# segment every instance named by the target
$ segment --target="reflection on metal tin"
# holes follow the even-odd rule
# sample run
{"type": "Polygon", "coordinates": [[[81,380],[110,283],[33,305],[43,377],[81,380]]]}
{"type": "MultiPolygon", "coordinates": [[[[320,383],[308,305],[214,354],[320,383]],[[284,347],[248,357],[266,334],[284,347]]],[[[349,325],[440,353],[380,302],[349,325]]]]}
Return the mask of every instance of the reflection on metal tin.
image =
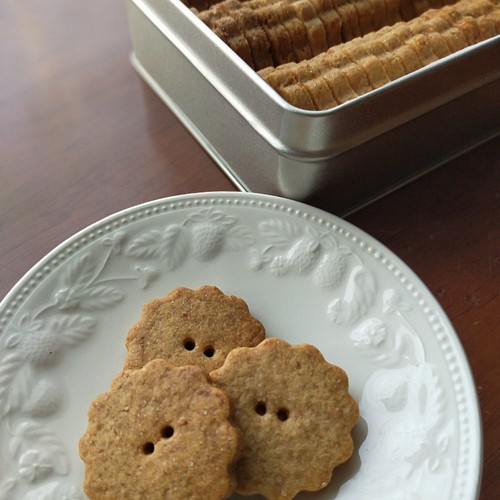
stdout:
{"type": "Polygon", "coordinates": [[[451,55],[362,96],[327,111],[304,111],[289,105],[187,8],[178,0],[128,0],[128,11],[134,49],[133,64],[144,79],[179,118],[240,190],[279,195],[307,202],[340,215],[346,215],[500,133],[500,35],[451,55]]]}

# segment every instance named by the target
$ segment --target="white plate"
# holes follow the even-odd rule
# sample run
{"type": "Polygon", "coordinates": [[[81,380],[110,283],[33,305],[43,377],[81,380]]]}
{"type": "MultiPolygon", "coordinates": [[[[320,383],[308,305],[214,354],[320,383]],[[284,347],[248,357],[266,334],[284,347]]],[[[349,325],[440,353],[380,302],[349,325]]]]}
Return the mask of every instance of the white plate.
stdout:
{"type": "Polygon", "coordinates": [[[45,257],[11,291],[0,306],[0,499],[85,499],[81,486],[84,470],[78,455],[78,441],[86,426],[87,410],[92,398],[107,389],[112,378],[120,371],[125,355],[124,341],[129,327],[138,320],[143,303],[178,286],[218,285],[224,292],[241,296],[265,326],[268,336],[278,336],[292,343],[308,342],[318,347],[328,360],[343,367],[349,376],[351,392],[360,404],[361,421],[355,430],[356,452],[350,461],[335,471],[333,483],[320,493],[302,495],[308,498],[373,499],[473,499],[478,494],[481,465],[481,429],[477,399],[470,370],[458,338],[440,306],[413,272],[383,245],[345,221],[307,205],[271,196],[245,193],[206,193],[174,197],[134,207],[109,217],[76,234],[45,257]]]}

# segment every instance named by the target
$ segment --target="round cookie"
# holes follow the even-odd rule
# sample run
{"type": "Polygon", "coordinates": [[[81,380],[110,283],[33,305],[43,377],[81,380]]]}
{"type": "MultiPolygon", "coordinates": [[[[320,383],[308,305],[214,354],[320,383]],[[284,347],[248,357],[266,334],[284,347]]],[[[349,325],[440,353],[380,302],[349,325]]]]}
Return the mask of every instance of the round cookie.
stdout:
{"type": "Polygon", "coordinates": [[[125,363],[125,369],[139,368],[152,359],[161,358],[166,359],[178,366],[192,364],[202,367],[208,372],[221,366],[227,355],[233,348],[243,346],[255,346],[265,338],[265,330],[262,324],[250,314],[247,304],[240,298],[230,295],[226,295],[215,286],[204,286],[194,290],[180,287],[172,291],[164,298],[153,300],[144,305],[140,320],[129,330],[126,342],[127,356],[125,363]]]}
{"type": "Polygon", "coordinates": [[[327,362],[317,348],[307,344],[293,345],[276,338],[268,338],[255,348],[238,348],[230,353],[222,367],[210,373],[212,380],[228,394],[232,403],[235,423],[241,430],[243,438],[242,456],[236,465],[237,492],[247,495],[260,494],[269,499],[291,499],[300,491],[316,491],[326,486],[330,481],[334,467],[344,462],[352,455],[353,447],[351,432],[359,417],[358,405],[348,393],[348,378],[342,369],[327,362]]]}
{"type": "Polygon", "coordinates": [[[154,360],[141,369],[121,372],[113,381],[110,389],[96,398],[91,404],[87,430],[80,440],[80,455],[85,464],[84,491],[90,499],[151,500],[178,499],[224,499],[234,490],[235,483],[231,468],[239,450],[239,431],[229,422],[230,406],[226,394],[211,384],[203,370],[195,366],[175,367],[164,360],[154,360]]]}

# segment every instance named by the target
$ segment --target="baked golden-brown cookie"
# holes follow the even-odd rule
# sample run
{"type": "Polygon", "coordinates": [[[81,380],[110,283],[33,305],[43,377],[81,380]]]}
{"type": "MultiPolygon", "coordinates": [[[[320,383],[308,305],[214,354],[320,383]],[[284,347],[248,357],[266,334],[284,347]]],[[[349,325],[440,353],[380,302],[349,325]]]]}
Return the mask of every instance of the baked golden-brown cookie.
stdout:
{"type": "Polygon", "coordinates": [[[243,346],[255,346],[265,338],[265,330],[262,324],[250,314],[248,306],[242,299],[231,295],[226,295],[215,286],[204,286],[195,290],[187,288],[177,288],[163,298],[153,300],[144,305],[141,318],[130,330],[126,340],[127,354],[125,369],[140,368],[153,359],[160,358],[167,359],[177,366],[192,364],[202,367],[208,372],[222,365],[227,355],[233,348],[243,346]]]}
{"type": "MultiPolygon", "coordinates": [[[[272,69],[266,68],[258,70],[258,74],[289,103],[302,109],[317,110],[330,109],[357,96],[361,96],[443,58],[463,48],[500,34],[500,5],[498,0],[460,0],[437,9],[427,7],[440,5],[452,0],[410,0],[401,4],[403,18],[413,17],[406,22],[398,21],[397,16],[388,12],[399,2],[386,2],[386,13],[392,20],[390,25],[360,36],[362,33],[341,35],[345,43],[333,46],[321,53],[307,60],[285,64],[272,69]],[[330,88],[333,99],[329,98],[326,87],[330,88]],[[347,80],[354,93],[348,91],[347,80]]],[[[362,32],[372,23],[374,28],[382,23],[369,16],[365,1],[355,3],[359,15],[362,11],[365,25],[362,32]]]]}
{"type": "Polygon", "coordinates": [[[110,390],[97,397],[90,406],[88,427],[80,442],[80,455],[86,466],[84,489],[90,499],[134,500],[195,499],[225,499],[234,489],[234,478],[229,470],[239,450],[239,432],[229,421],[230,407],[226,394],[212,385],[201,368],[193,366],[175,367],[165,360],[154,360],[141,369],[124,371],[113,380],[110,390]]]}
{"type": "Polygon", "coordinates": [[[307,344],[293,345],[276,338],[268,338],[255,348],[237,348],[230,353],[222,367],[210,373],[211,379],[229,395],[233,408],[235,422],[242,432],[243,440],[242,456],[236,465],[237,492],[244,494],[260,494],[272,500],[293,498],[299,491],[318,491],[330,482],[334,468],[349,459],[354,450],[351,432],[359,417],[358,405],[348,393],[348,378],[342,369],[327,362],[317,348],[307,344]]]}

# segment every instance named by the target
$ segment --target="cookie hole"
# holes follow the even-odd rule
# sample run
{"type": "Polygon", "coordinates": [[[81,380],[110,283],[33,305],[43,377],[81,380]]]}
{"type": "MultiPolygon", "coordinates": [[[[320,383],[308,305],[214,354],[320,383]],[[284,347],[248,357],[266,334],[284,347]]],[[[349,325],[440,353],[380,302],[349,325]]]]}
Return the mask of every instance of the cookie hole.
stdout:
{"type": "Polygon", "coordinates": [[[276,414],[279,420],[282,421],[286,421],[289,417],[289,413],[288,409],[284,408],[279,408],[276,414]]]}
{"type": "Polygon", "coordinates": [[[143,452],[145,455],[149,455],[153,453],[155,449],[155,446],[153,442],[148,442],[143,445],[143,452]]]}
{"type": "Polygon", "coordinates": [[[214,356],[215,350],[213,346],[208,346],[204,349],[203,353],[205,356],[210,358],[214,356]]]}
{"type": "Polygon", "coordinates": [[[258,402],[255,407],[255,409],[256,413],[262,416],[266,414],[267,409],[265,403],[263,402],[258,402]]]}
{"type": "Polygon", "coordinates": [[[167,439],[173,436],[174,432],[174,428],[172,426],[168,425],[164,427],[163,427],[161,431],[161,434],[163,438],[167,438],[167,439]]]}
{"type": "Polygon", "coordinates": [[[194,350],[196,344],[195,344],[194,340],[190,339],[185,339],[183,345],[186,350],[190,351],[194,350]]]}

